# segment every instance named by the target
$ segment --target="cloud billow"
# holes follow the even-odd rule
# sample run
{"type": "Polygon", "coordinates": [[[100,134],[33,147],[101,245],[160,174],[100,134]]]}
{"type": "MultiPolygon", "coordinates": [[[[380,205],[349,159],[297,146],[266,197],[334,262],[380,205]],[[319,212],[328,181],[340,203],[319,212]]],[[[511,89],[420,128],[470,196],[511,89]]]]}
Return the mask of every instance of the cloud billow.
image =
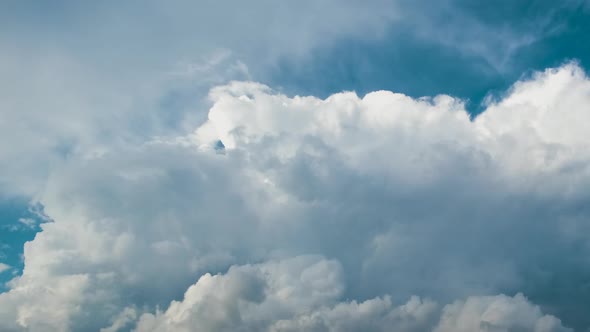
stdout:
{"type": "Polygon", "coordinates": [[[188,136],[118,146],[102,154],[69,159],[51,174],[38,200],[54,222],[41,224],[42,232],[25,245],[23,275],[11,281],[9,291],[0,295],[0,328],[9,331],[85,331],[89,330],[190,331],[199,328],[208,331],[535,331],[572,331],[564,326],[587,327],[589,291],[584,286],[589,274],[587,187],[590,181],[587,123],[590,119],[590,81],[576,64],[569,63],[519,82],[474,119],[465,111],[463,101],[446,95],[417,99],[387,91],[372,92],[362,98],[349,91],[322,99],[309,96],[288,97],[256,82],[235,82],[211,89],[208,120],[188,136]]]}

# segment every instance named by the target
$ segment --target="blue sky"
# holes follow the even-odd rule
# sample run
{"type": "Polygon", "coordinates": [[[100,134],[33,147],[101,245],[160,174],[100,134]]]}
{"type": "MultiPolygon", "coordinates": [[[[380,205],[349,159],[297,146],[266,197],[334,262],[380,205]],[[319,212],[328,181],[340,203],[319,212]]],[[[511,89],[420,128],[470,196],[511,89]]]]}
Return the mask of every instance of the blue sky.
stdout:
{"type": "Polygon", "coordinates": [[[24,243],[33,239],[36,233],[40,229],[38,225],[41,221],[39,217],[35,212],[35,206],[30,206],[29,200],[21,198],[4,198],[0,207],[0,211],[2,211],[1,234],[2,234],[1,251],[2,262],[13,268],[2,273],[3,291],[7,289],[5,283],[14,277],[14,274],[21,272],[23,265],[22,256],[24,243]]]}
{"type": "Polygon", "coordinates": [[[396,326],[402,331],[459,331],[460,318],[473,313],[479,326],[517,328],[527,331],[584,331],[589,328],[590,278],[587,198],[587,136],[583,127],[590,108],[587,73],[590,68],[590,4],[587,0],[547,1],[335,1],[169,1],[56,1],[8,1],[0,5],[0,133],[0,268],[0,306],[18,309],[0,310],[0,329],[40,331],[164,331],[203,326],[212,332],[242,325],[253,330],[342,330],[344,310],[358,330],[396,326]],[[356,311],[356,302],[373,308],[369,319],[356,311]],[[413,326],[398,315],[412,307],[413,326]],[[40,208],[52,221],[41,225],[40,208]],[[45,311],[46,306],[58,306],[60,315],[45,311]],[[253,304],[245,309],[236,298],[253,304]]]}
{"type": "MultiPolygon", "coordinates": [[[[426,38],[416,38],[413,22],[390,28],[382,39],[370,41],[355,39],[338,41],[333,47],[317,49],[310,58],[302,63],[284,60],[270,76],[270,83],[285,87],[286,91],[299,93],[327,95],[343,90],[354,90],[361,94],[371,91],[383,89],[404,93],[414,97],[429,96],[444,93],[470,100],[468,107],[473,114],[481,110],[480,104],[487,94],[502,93],[515,81],[533,71],[558,66],[564,62],[572,60],[578,61],[585,68],[590,60],[589,46],[581,41],[589,34],[588,11],[581,5],[555,9],[555,3],[548,1],[499,1],[492,4],[466,2],[451,9],[464,11],[472,19],[487,25],[479,42],[493,54],[486,59],[487,55],[461,49],[461,43],[444,43],[426,38]],[[515,35],[530,33],[529,25],[539,24],[540,17],[544,17],[543,28],[533,36],[534,40],[511,51],[502,45],[486,44],[487,34],[510,27],[515,35]],[[493,63],[494,58],[501,59],[502,64],[493,63]]],[[[430,24],[435,28],[438,23],[452,35],[462,22],[452,22],[453,14],[438,13],[430,24]]]]}

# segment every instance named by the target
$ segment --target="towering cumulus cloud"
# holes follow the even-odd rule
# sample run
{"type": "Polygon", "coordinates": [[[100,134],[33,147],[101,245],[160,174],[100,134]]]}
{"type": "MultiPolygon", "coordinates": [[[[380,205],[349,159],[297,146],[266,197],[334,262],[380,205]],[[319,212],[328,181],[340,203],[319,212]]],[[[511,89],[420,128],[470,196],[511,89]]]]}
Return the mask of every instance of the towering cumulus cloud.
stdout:
{"type": "Polygon", "coordinates": [[[361,98],[351,91],[323,98],[282,95],[261,84],[239,81],[211,89],[209,119],[189,136],[154,139],[140,144],[119,145],[103,153],[70,158],[52,173],[38,199],[53,222],[44,223],[34,240],[25,244],[23,274],[9,282],[10,291],[0,294],[0,331],[348,331],[423,331],[446,332],[500,331],[568,332],[590,326],[587,313],[590,309],[590,236],[588,189],[590,182],[590,80],[576,64],[567,64],[516,83],[504,96],[490,101],[485,112],[473,118],[465,111],[463,101],[446,95],[417,99],[387,91],[372,92],[361,98]]]}

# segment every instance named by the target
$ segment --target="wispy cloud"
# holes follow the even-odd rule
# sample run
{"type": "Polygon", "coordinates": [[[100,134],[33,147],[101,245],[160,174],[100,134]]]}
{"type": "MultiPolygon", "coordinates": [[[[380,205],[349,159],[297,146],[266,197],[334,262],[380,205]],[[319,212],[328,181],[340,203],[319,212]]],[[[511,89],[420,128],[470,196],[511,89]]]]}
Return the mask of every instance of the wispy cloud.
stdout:
{"type": "Polygon", "coordinates": [[[2,273],[6,271],[11,269],[11,266],[8,265],[3,263],[0,263],[0,273],[2,273]]]}

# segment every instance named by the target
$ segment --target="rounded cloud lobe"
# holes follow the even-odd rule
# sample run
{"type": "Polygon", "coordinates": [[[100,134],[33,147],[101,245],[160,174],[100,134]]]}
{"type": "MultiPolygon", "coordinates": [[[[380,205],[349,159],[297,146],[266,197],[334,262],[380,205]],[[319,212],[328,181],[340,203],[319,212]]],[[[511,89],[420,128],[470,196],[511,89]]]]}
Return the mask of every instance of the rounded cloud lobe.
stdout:
{"type": "Polygon", "coordinates": [[[10,282],[10,291],[0,294],[0,328],[9,331],[84,331],[88,330],[189,331],[197,327],[207,331],[571,331],[563,326],[587,327],[588,280],[587,193],[590,155],[585,125],[590,119],[590,81],[576,64],[566,64],[515,84],[504,97],[490,103],[484,113],[471,120],[461,100],[446,95],[417,99],[383,90],[360,97],[350,91],[325,98],[284,96],[261,84],[237,81],[211,90],[212,104],[207,121],[190,135],[176,138],[159,138],[141,144],[118,146],[103,154],[69,159],[52,174],[38,199],[54,222],[42,224],[42,231],[25,246],[23,275],[10,282]]]}

